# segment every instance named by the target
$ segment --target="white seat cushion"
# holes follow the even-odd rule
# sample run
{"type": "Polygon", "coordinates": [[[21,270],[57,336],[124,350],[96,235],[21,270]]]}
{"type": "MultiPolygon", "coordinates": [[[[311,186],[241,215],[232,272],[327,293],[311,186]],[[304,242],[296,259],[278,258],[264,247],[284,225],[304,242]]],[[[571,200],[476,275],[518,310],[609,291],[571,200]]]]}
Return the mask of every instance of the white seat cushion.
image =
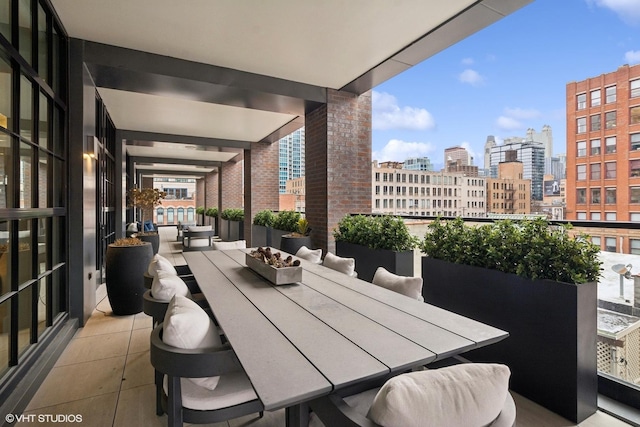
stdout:
{"type": "Polygon", "coordinates": [[[189,225],[188,227],[188,231],[198,232],[199,231],[210,231],[212,230],[212,226],[210,225],[205,226],[189,225]]]}
{"type": "Polygon", "coordinates": [[[178,295],[190,298],[191,295],[185,282],[181,278],[166,271],[158,270],[152,281],[151,294],[154,298],[161,301],[168,302],[172,299],[174,295],[178,295]]]}
{"type": "Polygon", "coordinates": [[[378,267],[373,278],[372,283],[385,288],[420,301],[424,301],[422,295],[423,279],[420,277],[412,277],[400,276],[392,273],[382,267],[378,267]]]}
{"type": "Polygon", "coordinates": [[[356,275],[355,270],[355,258],[345,258],[337,256],[330,252],[328,252],[324,258],[323,265],[327,267],[343,273],[353,277],[356,275]]]}
{"type": "Polygon", "coordinates": [[[510,371],[507,366],[498,364],[463,364],[444,368],[407,373],[390,379],[385,383],[376,396],[367,416],[371,420],[383,426],[424,427],[459,426],[486,426],[498,417],[507,400],[510,371]]]}
{"type": "Polygon", "coordinates": [[[127,225],[126,231],[133,232],[139,232],[137,223],[134,222],[127,225]]]}
{"type": "Polygon", "coordinates": [[[149,264],[147,270],[148,275],[152,277],[156,275],[157,271],[160,270],[170,273],[177,276],[177,271],[170,261],[161,255],[159,254],[155,254],[149,264]]]}
{"type": "MultiPolygon", "coordinates": [[[[176,294],[171,300],[166,312],[163,324],[163,343],[182,349],[201,349],[205,348],[218,347],[222,345],[221,340],[216,327],[205,311],[196,303],[188,298],[176,294]]],[[[216,388],[219,380],[218,376],[212,377],[200,378],[190,378],[189,380],[202,387],[212,390],[216,388]]]]}
{"type": "Polygon", "coordinates": [[[307,260],[316,264],[321,264],[322,260],[322,249],[311,250],[305,246],[303,246],[296,252],[295,256],[303,259],[307,260]]]}
{"type": "MultiPolygon", "coordinates": [[[[184,407],[196,410],[213,410],[228,407],[257,399],[257,396],[247,376],[243,371],[221,375],[216,388],[212,390],[197,385],[192,381],[188,381],[188,379],[181,378],[182,406],[184,407]]],[[[168,389],[167,382],[167,378],[165,375],[164,382],[164,389],[166,394],[168,389]]]]}
{"type": "Polygon", "coordinates": [[[213,249],[216,250],[224,250],[241,249],[245,249],[246,247],[246,241],[244,240],[237,240],[239,241],[221,242],[213,242],[213,249]]]}

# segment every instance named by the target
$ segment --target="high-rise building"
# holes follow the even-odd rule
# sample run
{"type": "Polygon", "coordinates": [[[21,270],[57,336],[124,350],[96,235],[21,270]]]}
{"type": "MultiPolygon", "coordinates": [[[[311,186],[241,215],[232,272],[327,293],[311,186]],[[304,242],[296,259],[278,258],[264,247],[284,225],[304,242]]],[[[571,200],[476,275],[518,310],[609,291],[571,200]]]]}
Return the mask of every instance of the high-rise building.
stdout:
{"type": "Polygon", "coordinates": [[[567,113],[567,219],[611,221],[640,221],[640,65],[623,65],[615,71],[578,82],[571,82],[566,85],[567,113]]]}
{"type": "Polygon", "coordinates": [[[492,135],[488,135],[486,140],[484,148],[484,169],[488,171],[489,170],[490,170],[491,165],[490,161],[491,155],[491,149],[497,145],[495,139],[496,138],[492,135]]]}
{"type": "Polygon", "coordinates": [[[487,178],[487,213],[504,214],[530,214],[531,198],[530,194],[531,182],[529,179],[524,179],[524,167],[523,163],[517,160],[517,154],[516,150],[508,150],[504,152],[505,160],[498,164],[498,178],[487,178]]]}
{"type": "Polygon", "coordinates": [[[455,146],[444,149],[444,155],[445,165],[451,162],[456,162],[459,160],[461,166],[469,166],[473,165],[472,158],[469,153],[466,149],[460,146],[455,146]]]}
{"type": "Polygon", "coordinates": [[[551,158],[553,155],[553,141],[552,130],[549,125],[544,125],[540,133],[536,132],[535,129],[529,128],[527,131],[527,135],[525,139],[527,141],[537,142],[543,144],[545,151],[544,158],[551,158]]]}
{"type": "Polygon", "coordinates": [[[409,158],[405,160],[403,168],[409,170],[433,171],[433,166],[431,163],[429,158],[425,157],[421,157],[417,158],[409,158]]]}
{"type": "Polygon", "coordinates": [[[305,128],[303,127],[280,139],[279,144],[279,193],[283,195],[286,191],[286,184],[287,180],[303,177],[305,174],[305,128]]]}
{"type": "Polygon", "coordinates": [[[511,151],[516,151],[518,161],[522,162],[523,168],[523,178],[531,180],[531,198],[534,200],[542,200],[543,196],[544,160],[544,147],[542,143],[533,141],[526,141],[524,138],[516,137],[505,139],[504,144],[495,146],[490,149],[490,156],[491,178],[498,178],[498,165],[502,162],[506,162],[506,152],[511,151]]]}

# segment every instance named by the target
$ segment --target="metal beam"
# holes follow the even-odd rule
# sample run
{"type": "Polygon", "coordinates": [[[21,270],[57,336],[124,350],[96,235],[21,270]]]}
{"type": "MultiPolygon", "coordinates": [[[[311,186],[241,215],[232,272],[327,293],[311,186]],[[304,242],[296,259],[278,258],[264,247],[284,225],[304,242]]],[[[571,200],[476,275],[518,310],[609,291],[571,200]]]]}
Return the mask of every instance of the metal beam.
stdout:
{"type": "Polygon", "coordinates": [[[130,156],[131,160],[136,163],[146,163],[167,164],[190,165],[202,166],[211,167],[220,167],[222,162],[216,161],[193,159],[177,158],[155,157],[130,156]]]}
{"type": "Polygon", "coordinates": [[[260,139],[260,143],[271,143],[278,142],[282,138],[286,136],[299,129],[305,125],[305,121],[304,117],[298,117],[291,121],[286,124],[261,140],[260,139]]]}
{"type": "Polygon", "coordinates": [[[128,140],[147,141],[168,142],[190,144],[205,146],[245,149],[251,149],[251,141],[243,141],[223,139],[192,136],[167,134],[161,133],[130,130],[120,130],[122,137],[128,140]]]}
{"type": "Polygon", "coordinates": [[[153,175],[172,176],[173,175],[186,176],[201,177],[205,177],[209,172],[199,172],[179,171],[157,170],[152,169],[148,169],[136,169],[140,174],[144,176],[153,175]]]}

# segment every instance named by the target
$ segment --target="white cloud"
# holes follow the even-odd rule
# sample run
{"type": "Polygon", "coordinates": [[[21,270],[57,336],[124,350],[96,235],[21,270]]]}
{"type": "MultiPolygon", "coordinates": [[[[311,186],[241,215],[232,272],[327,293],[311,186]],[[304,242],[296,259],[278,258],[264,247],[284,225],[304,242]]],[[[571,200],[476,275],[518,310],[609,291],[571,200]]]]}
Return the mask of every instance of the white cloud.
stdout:
{"type": "Polygon", "coordinates": [[[458,78],[460,82],[469,84],[473,86],[479,86],[483,84],[485,79],[477,71],[470,69],[466,69],[461,73],[459,74],[458,78]]]}
{"type": "Polygon", "coordinates": [[[504,111],[506,115],[512,118],[522,120],[538,118],[542,115],[538,110],[532,109],[511,108],[507,107],[504,111]]]}
{"type": "Polygon", "coordinates": [[[501,116],[497,118],[496,124],[500,129],[505,130],[514,130],[523,129],[524,127],[521,122],[520,122],[514,118],[505,116],[501,116]]]}
{"type": "Polygon", "coordinates": [[[618,15],[621,20],[630,25],[640,24],[640,0],[586,0],[589,5],[595,5],[599,7],[610,9],[618,15]]]}
{"type": "Polygon", "coordinates": [[[468,58],[463,58],[461,62],[464,65],[472,65],[475,61],[474,62],[473,58],[467,57],[468,58]]]}
{"type": "Polygon", "coordinates": [[[466,149],[470,156],[473,158],[475,166],[476,165],[478,165],[478,158],[475,152],[471,146],[469,142],[465,141],[461,143],[460,146],[466,149]]]}
{"type": "Polygon", "coordinates": [[[431,143],[419,142],[407,142],[400,140],[392,139],[379,151],[374,151],[372,154],[372,159],[380,162],[389,161],[403,161],[411,157],[427,157],[435,151],[435,147],[431,143]]]}
{"type": "Polygon", "coordinates": [[[640,63],[640,50],[636,51],[627,51],[625,54],[625,62],[629,64],[633,64],[640,63]]]}
{"type": "Polygon", "coordinates": [[[372,96],[372,127],[377,130],[400,129],[420,130],[431,129],[435,128],[435,121],[432,115],[425,109],[405,106],[399,107],[397,100],[394,96],[384,92],[373,91],[372,96]]]}

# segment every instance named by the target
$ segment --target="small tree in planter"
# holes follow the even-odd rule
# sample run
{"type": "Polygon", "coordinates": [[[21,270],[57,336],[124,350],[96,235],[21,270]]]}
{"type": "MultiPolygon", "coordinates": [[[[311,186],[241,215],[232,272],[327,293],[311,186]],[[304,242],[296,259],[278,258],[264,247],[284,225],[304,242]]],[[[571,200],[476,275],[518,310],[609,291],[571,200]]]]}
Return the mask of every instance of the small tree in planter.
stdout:
{"type": "Polygon", "coordinates": [[[228,208],[221,211],[220,218],[225,221],[221,221],[221,225],[220,236],[222,240],[229,241],[241,240],[244,239],[244,210],[240,208],[228,208]]]}
{"type": "Polygon", "coordinates": [[[312,244],[310,234],[312,230],[307,219],[305,218],[300,218],[296,225],[296,229],[293,233],[286,234],[281,237],[281,245],[280,249],[285,252],[292,254],[296,254],[299,249],[304,246],[311,248],[312,244]]]}
{"type": "Polygon", "coordinates": [[[506,363],[512,371],[511,386],[513,390],[577,423],[594,413],[597,408],[597,374],[596,357],[597,317],[597,280],[600,274],[599,249],[583,236],[571,238],[565,226],[551,226],[543,219],[515,222],[505,220],[476,227],[467,226],[461,218],[445,222],[437,218],[430,226],[419,248],[428,255],[422,259],[423,293],[425,301],[507,331],[511,336],[499,343],[469,352],[465,356],[474,361],[488,361],[506,363]]]}
{"type": "Polygon", "coordinates": [[[348,215],[341,219],[333,234],[336,241],[336,254],[345,257],[352,257],[356,259],[356,269],[358,276],[364,280],[371,281],[378,267],[382,267],[398,275],[413,276],[413,252],[418,240],[410,234],[407,227],[402,218],[388,215],[376,216],[355,215],[355,216],[348,215]]]}
{"type": "Polygon", "coordinates": [[[279,212],[275,217],[273,224],[272,237],[271,245],[282,251],[282,236],[298,231],[298,222],[301,218],[301,214],[295,211],[285,210],[279,212]]]}
{"type": "Polygon", "coordinates": [[[159,247],[159,236],[153,224],[149,228],[148,224],[145,224],[144,217],[145,211],[150,211],[153,217],[153,210],[156,206],[160,205],[162,200],[166,197],[166,192],[153,188],[144,188],[140,189],[135,187],[128,191],[127,195],[129,199],[129,205],[135,208],[140,208],[140,221],[142,225],[142,230],[136,234],[136,237],[151,243],[153,252],[155,255],[158,251],[159,247]]]}
{"type": "Polygon", "coordinates": [[[271,246],[272,227],[275,219],[275,214],[269,209],[259,211],[254,217],[252,224],[252,238],[251,242],[252,246],[256,246],[260,247],[265,246],[271,246]]]}

